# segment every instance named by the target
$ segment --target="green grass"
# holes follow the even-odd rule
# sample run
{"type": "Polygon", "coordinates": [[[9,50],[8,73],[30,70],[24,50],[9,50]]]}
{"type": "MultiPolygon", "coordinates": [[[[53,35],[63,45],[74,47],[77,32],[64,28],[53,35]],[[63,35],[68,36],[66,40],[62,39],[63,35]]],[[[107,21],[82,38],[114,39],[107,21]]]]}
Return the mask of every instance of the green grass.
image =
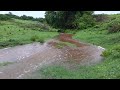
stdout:
{"type": "MultiPolygon", "coordinates": [[[[102,55],[105,57],[103,62],[100,63],[95,65],[87,66],[78,66],[78,68],[76,69],[71,70],[62,66],[55,66],[57,65],[47,66],[42,68],[38,71],[36,71],[40,73],[38,73],[36,73],[38,77],[41,73],[42,78],[46,78],[63,79],[120,79],[120,32],[109,34],[107,28],[106,30],[107,24],[110,22],[105,22],[100,25],[97,25],[100,27],[98,28],[94,27],[79,31],[73,36],[73,38],[86,43],[90,43],[96,45],[104,47],[106,49],[103,53],[102,55]]],[[[119,17],[120,19],[120,14],[119,17]]]]}
{"type": "MultiPolygon", "coordinates": [[[[21,25],[25,25],[24,23],[30,24],[33,23],[35,24],[36,22],[20,20],[16,20],[15,23],[14,22],[15,21],[0,21],[2,24],[1,26],[0,24],[0,48],[10,47],[13,46],[26,44],[34,42],[38,42],[45,43],[43,42],[51,38],[52,38],[57,35],[59,34],[56,32],[46,32],[35,30],[31,29],[33,28],[22,27],[18,23],[21,23],[23,24],[21,25]],[[16,22],[18,22],[17,24],[16,22]]],[[[36,28],[39,29],[39,27],[36,28]]]]}
{"type": "Polygon", "coordinates": [[[108,64],[108,62],[104,62],[100,64],[98,64],[94,66],[80,66],[79,69],[75,70],[70,70],[64,67],[60,66],[52,66],[45,68],[41,69],[41,72],[40,72],[43,76],[43,78],[51,78],[66,79],[98,79],[113,78],[120,78],[120,74],[119,69],[120,71],[120,66],[117,60],[113,61],[111,59],[111,63],[110,60],[108,64]]]}

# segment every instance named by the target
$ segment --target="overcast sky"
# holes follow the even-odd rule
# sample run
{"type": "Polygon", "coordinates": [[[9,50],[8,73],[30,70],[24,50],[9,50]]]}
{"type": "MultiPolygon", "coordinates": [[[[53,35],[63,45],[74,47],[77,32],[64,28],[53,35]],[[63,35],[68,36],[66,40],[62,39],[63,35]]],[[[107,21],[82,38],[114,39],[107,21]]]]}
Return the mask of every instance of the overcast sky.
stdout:
{"type": "Polygon", "coordinates": [[[98,14],[118,14],[119,13],[120,15],[120,11],[96,11],[93,13],[98,14]]]}
{"type": "Polygon", "coordinates": [[[41,17],[44,18],[45,11],[0,11],[0,14],[5,14],[10,12],[14,14],[15,15],[21,16],[24,15],[31,16],[35,18],[41,17]]]}
{"type": "MultiPolygon", "coordinates": [[[[41,17],[44,18],[45,12],[46,11],[0,11],[0,14],[6,14],[10,12],[11,12],[16,15],[20,16],[24,15],[31,16],[35,18],[41,17]]],[[[107,14],[115,14],[120,13],[120,11],[96,11],[93,13],[98,14],[104,14],[102,13],[107,14]]]]}

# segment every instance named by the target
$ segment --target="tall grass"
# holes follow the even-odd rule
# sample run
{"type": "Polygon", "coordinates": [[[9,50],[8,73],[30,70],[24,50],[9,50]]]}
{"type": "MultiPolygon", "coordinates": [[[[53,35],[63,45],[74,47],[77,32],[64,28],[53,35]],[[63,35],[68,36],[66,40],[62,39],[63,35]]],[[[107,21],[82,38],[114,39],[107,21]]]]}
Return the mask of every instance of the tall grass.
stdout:
{"type": "MultiPolygon", "coordinates": [[[[44,41],[49,39],[52,38],[58,34],[57,32],[50,32],[44,31],[46,32],[42,31],[34,30],[31,28],[24,28],[19,26],[19,25],[13,23],[15,22],[11,21],[0,21],[2,24],[1,26],[0,24],[0,48],[8,47],[11,46],[9,47],[13,46],[26,44],[34,42],[41,42],[43,43],[44,41]]],[[[17,20],[16,22],[20,23],[20,21],[23,25],[23,21],[24,23],[35,23],[37,22],[28,21],[20,20],[21,21],[17,20]]],[[[38,26],[37,28],[39,28],[38,26]]]]}

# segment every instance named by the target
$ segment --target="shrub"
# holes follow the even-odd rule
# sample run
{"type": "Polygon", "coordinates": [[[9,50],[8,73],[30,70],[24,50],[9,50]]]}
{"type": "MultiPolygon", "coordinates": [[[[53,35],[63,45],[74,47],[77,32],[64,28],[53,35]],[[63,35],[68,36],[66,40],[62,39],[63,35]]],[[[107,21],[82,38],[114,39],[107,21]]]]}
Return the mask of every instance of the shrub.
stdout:
{"type": "Polygon", "coordinates": [[[9,39],[9,42],[15,42],[17,40],[13,39],[9,39]]]}
{"type": "Polygon", "coordinates": [[[114,20],[116,21],[112,21],[112,22],[108,24],[107,28],[109,33],[115,33],[120,31],[120,21],[114,20]]]}
{"type": "Polygon", "coordinates": [[[43,44],[45,42],[44,38],[41,38],[37,41],[43,44]]]}
{"type": "Polygon", "coordinates": [[[84,14],[84,15],[76,20],[76,21],[78,24],[78,28],[83,29],[87,29],[85,28],[91,27],[95,25],[95,19],[93,18],[94,17],[86,14],[84,14]]]}
{"type": "Polygon", "coordinates": [[[60,33],[64,33],[65,31],[65,29],[60,29],[56,32],[60,33]]]}
{"type": "Polygon", "coordinates": [[[100,25],[95,25],[94,28],[100,28],[100,25]]]}
{"type": "Polygon", "coordinates": [[[29,39],[32,41],[38,41],[36,40],[40,38],[36,35],[33,36],[29,39]]]}

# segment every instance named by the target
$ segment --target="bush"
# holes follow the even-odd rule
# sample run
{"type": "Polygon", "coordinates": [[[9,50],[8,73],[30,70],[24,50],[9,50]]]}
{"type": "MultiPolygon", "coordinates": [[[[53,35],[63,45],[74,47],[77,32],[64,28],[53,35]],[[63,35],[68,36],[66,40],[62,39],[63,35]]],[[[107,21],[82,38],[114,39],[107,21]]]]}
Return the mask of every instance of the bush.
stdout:
{"type": "Polygon", "coordinates": [[[43,38],[41,38],[37,41],[43,44],[45,42],[43,38]]]}
{"type": "Polygon", "coordinates": [[[10,39],[7,41],[11,42],[15,42],[17,40],[13,39],[10,39]]]}
{"type": "Polygon", "coordinates": [[[64,33],[66,31],[64,29],[60,29],[56,32],[60,33],[64,33]]]}
{"type": "Polygon", "coordinates": [[[35,35],[30,38],[31,41],[37,41],[38,38],[39,40],[39,37],[35,35]]]}
{"type": "Polygon", "coordinates": [[[85,14],[83,16],[76,20],[76,21],[78,24],[78,28],[83,29],[87,29],[85,28],[91,27],[95,25],[95,18],[94,20],[93,16],[85,14]]]}
{"type": "Polygon", "coordinates": [[[115,33],[120,31],[120,21],[115,20],[115,21],[112,22],[108,24],[107,28],[109,33],[115,33]]]}
{"type": "Polygon", "coordinates": [[[95,25],[94,28],[100,28],[100,25],[95,25]]]}

